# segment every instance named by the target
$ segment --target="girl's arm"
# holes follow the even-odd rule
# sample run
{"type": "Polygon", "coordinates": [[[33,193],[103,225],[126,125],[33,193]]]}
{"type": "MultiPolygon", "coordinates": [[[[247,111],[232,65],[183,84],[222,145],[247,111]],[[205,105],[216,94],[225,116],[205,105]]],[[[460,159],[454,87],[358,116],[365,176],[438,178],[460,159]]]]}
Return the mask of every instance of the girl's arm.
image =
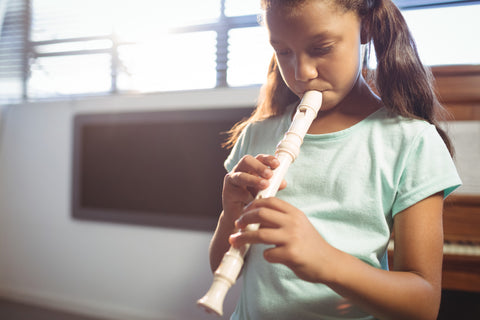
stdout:
{"type": "Polygon", "coordinates": [[[443,194],[439,193],[425,199],[397,214],[394,219],[395,248],[394,257],[394,266],[392,271],[381,270],[331,246],[316,231],[302,212],[285,202],[275,198],[257,200],[246,208],[246,212],[237,222],[236,226],[240,229],[250,223],[262,223],[262,228],[255,232],[240,232],[230,237],[230,242],[237,247],[246,243],[258,243],[275,244],[274,248],[266,250],[264,255],[268,261],[287,265],[301,278],[308,281],[325,283],[335,291],[369,313],[380,319],[436,319],[440,303],[443,238],[442,216],[443,194]]]}
{"type": "Polygon", "coordinates": [[[338,255],[339,260],[337,272],[329,284],[332,289],[381,319],[436,319],[440,304],[443,249],[443,228],[442,221],[443,193],[438,193],[406,209],[394,217],[394,237],[395,245],[393,271],[385,271],[374,268],[350,256],[340,253],[338,255]]]}

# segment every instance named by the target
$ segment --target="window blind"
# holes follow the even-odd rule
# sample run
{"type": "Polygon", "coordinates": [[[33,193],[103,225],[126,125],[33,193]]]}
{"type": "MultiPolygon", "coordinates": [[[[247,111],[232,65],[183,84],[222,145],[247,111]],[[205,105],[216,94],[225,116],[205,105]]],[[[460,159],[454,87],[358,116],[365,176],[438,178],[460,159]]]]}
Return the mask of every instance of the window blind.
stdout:
{"type": "Polygon", "coordinates": [[[28,44],[29,8],[28,1],[1,0],[0,3],[0,102],[15,102],[21,100],[23,89],[23,84],[25,83],[28,57],[28,44]]]}

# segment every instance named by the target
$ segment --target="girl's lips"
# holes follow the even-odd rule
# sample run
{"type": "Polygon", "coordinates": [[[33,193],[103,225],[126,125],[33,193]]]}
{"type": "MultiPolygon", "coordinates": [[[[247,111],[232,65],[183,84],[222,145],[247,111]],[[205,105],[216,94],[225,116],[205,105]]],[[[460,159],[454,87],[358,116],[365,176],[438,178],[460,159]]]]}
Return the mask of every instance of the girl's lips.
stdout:
{"type": "Polygon", "coordinates": [[[304,94],[309,91],[318,91],[322,93],[322,94],[326,91],[328,90],[314,89],[307,89],[309,90],[305,90],[300,93],[297,93],[297,96],[303,97],[304,94]]]}

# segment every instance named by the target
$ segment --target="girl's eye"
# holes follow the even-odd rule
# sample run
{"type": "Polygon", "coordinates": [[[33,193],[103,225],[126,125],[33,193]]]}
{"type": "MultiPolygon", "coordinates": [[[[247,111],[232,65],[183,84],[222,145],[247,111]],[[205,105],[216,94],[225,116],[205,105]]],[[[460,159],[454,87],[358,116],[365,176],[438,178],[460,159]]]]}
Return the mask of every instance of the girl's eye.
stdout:
{"type": "Polygon", "coordinates": [[[275,49],[275,51],[276,55],[280,56],[284,56],[288,55],[291,51],[288,49],[275,49]]]}
{"type": "Polygon", "coordinates": [[[317,56],[323,55],[327,54],[332,50],[333,46],[323,46],[321,47],[316,47],[312,48],[312,55],[317,56]]]}

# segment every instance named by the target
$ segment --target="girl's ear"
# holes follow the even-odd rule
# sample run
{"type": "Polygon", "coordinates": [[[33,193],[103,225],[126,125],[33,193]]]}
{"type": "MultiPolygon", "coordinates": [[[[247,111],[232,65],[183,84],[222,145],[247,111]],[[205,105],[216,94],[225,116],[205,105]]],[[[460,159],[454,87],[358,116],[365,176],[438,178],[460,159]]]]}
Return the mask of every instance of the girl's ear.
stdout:
{"type": "Polygon", "coordinates": [[[362,20],[361,25],[360,38],[361,36],[361,44],[366,44],[370,42],[371,38],[370,29],[367,23],[365,23],[365,20],[362,20]]]}

